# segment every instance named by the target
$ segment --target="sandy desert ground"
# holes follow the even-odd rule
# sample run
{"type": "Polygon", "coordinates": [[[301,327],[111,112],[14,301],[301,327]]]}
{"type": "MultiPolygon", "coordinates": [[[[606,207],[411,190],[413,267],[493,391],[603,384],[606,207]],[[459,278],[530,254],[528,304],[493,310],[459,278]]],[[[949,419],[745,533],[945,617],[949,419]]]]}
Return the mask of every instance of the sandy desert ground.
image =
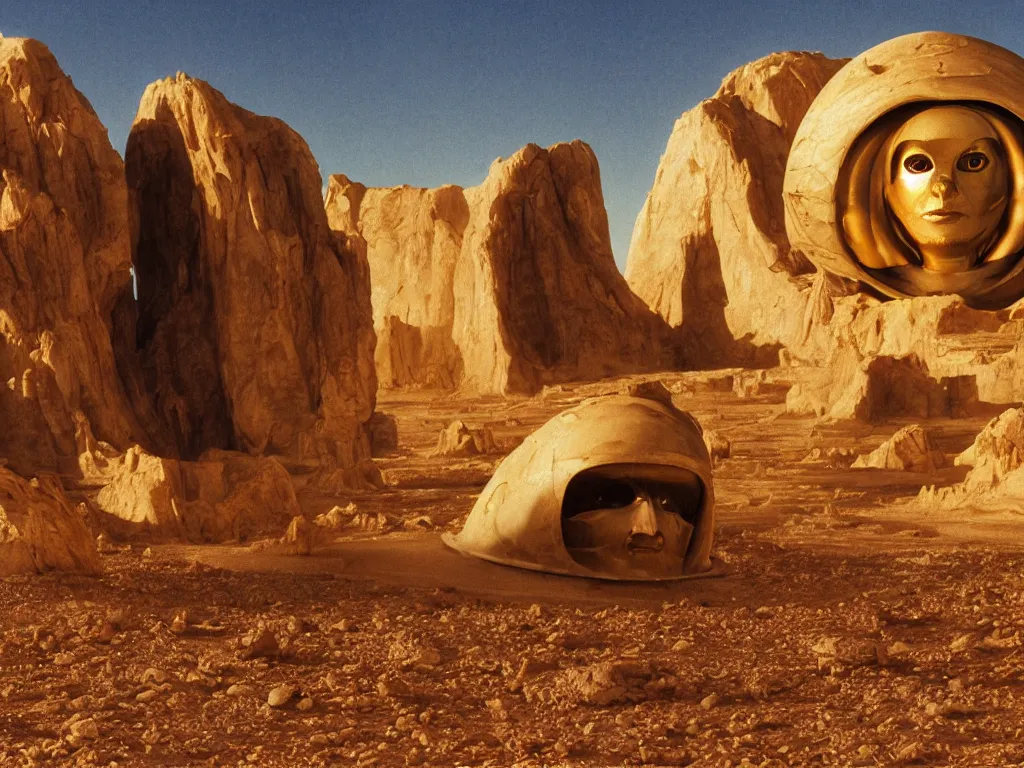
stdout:
{"type": "MultiPolygon", "coordinates": [[[[453,460],[428,456],[439,430],[456,418],[491,427],[504,452],[556,412],[594,394],[615,391],[637,377],[549,389],[535,398],[458,400],[422,394],[382,395],[378,408],[397,417],[400,449],[380,462],[390,488],[380,493],[302,500],[307,511],[352,503],[365,514],[364,529],[347,529],[308,556],[278,554],[268,546],[116,546],[105,555],[102,579],[63,574],[0,581],[0,766],[330,766],[906,765],[997,766],[1024,764],[1024,670],[1020,634],[1024,619],[1024,561],[1017,543],[1018,520],[1002,517],[957,519],[909,504],[924,483],[952,484],[967,468],[951,467],[934,476],[803,462],[814,447],[870,451],[902,424],[827,427],[784,413],[785,381],[750,398],[734,395],[729,371],[659,375],[680,405],[731,440],[731,455],[715,466],[718,523],[714,576],[666,584],[607,583],[538,574],[464,558],[441,545],[439,532],[459,529],[499,455],[453,460]]],[[[949,455],[965,449],[988,419],[983,416],[926,423],[938,447],[949,455]]]]}

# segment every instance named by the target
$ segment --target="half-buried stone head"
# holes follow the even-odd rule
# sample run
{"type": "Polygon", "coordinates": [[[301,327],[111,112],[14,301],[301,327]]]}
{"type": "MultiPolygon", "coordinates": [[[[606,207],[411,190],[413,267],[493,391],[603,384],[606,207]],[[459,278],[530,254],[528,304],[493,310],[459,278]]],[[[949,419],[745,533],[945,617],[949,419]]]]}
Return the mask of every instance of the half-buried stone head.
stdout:
{"type": "Polygon", "coordinates": [[[665,580],[698,574],[709,569],[713,519],[713,491],[710,462],[697,421],[664,399],[616,395],[587,401],[552,418],[503,461],[477,501],[460,535],[444,537],[450,546],[469,555],[529,569],[617,580],[665,580]]]}

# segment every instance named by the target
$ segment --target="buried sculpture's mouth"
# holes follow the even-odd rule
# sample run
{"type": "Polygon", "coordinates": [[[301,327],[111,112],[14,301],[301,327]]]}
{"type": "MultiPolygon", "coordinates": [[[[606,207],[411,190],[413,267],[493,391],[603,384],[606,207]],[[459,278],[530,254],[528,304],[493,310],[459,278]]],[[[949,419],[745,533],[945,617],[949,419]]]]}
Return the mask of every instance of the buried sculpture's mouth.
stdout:
{"type": "Polygon", "coordinates": [[[632,554],[636,554],[652,552],[659,552],[664,548],[665,542],[664,537],[660,532],[654,535],[639,533],[631,534],[627,541],[626,546],[627,550],[632,554]]]}

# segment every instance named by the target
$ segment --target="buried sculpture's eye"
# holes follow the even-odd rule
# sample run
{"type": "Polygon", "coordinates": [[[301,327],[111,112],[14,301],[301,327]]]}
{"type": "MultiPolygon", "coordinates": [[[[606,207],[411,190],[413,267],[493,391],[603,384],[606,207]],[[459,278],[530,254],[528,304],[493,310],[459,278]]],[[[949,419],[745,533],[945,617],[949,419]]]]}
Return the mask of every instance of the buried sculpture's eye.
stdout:
{"type": "Polygon", "coordinates": [[[907,157],[904,161],[903,165],[908,171],[915,174],[919,174],[927,172],[933,168],[933,164],[930,158],[922,154],[914,154],[907,157]]]}
{"type": "Polygon", "coordinates": [[[681,506],[676,499],[669,495],[661,494],[656,499],[657,504],[663,511],[674,514],[682,515],[683,511],[681,506]]]}
{"type": "Polygon", "coordinates": [[[983,170],[988,164],[988,160],[987,156],[980,152],[969,152],[960,157],[957,163],[957,168],[962,171],[973,172],[977,172],[983,170]]]}
{"type": "Polygon", "coordinates": [[[625,508],[637,499],[636,491],[630,483],[622,480],[590,476],[584,474],[574,479],[567,490],[562,516],[569,517],[593,510],[625,508]]]}

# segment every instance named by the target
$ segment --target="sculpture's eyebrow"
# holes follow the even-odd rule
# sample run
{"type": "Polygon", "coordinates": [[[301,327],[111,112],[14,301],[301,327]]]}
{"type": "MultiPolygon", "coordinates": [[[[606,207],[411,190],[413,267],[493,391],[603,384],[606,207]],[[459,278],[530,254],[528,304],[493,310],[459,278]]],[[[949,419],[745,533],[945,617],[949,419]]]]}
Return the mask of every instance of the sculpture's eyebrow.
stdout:
{"type": "Polygon", "coordinates": [[[1002,145],[1000,141],[992,137],[981,137],[972,142],[967,151],[973,151],[979,149],[991,149],[997,152],[1002,151],[1002,145]]]}

